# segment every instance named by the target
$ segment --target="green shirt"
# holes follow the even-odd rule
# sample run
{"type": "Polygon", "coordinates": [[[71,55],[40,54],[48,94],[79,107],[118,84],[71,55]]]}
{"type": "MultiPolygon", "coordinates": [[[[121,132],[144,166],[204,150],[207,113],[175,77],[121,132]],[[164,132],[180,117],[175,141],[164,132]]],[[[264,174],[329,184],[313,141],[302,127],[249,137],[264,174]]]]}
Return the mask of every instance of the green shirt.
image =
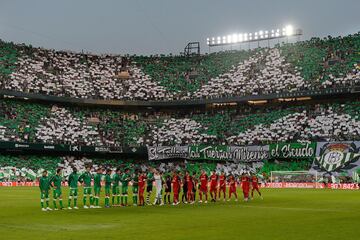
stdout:
{"type": "Polygon", "coordinates": [[[78,180],[81,182],[84,182],[84,186],[87,187],[91,187],[91,182],[92,176],[90,172],[84,172],[79,178],[78,180]]]}
{"type": "Polygon", "coordinates": [[[154,174],[150,172],[150,173],[147,174],[147,185],[152,185],[152,184],[154,180],[154,174]]]}
{"type": "Polygon", "coordinates": [[[133,186],[138,186],[138,183],[139,179],[138,175],[135,174],[132,180],[133,182],[133,186]]]}
{"type": "Polygon", "coordinates": [[[52,186],[57,188],[58,189],[62,188],[61,187],[62,179],[62,177],[58,175],[55,175],[51,178],[50,183],[52,186]]]}
{"type": "Polygon", "coordinates": [[[94,187],[101,187],[101,184],[102,174],[97,173],[94,177],[94,187]]]}
{"type": "Polygon", "coordinates": [[[110,175],[108,174],[106,174],[105,177],[105,187],[111,187],[112,180],[110,175]]]}
{"type": "Polygon", "coordinates": [[[115,173],[113,176],[113,186],[119,186],[120,176],[119,174],[115,173]]]}
{"type": "Polygon", "coordinates": [[[39,186],[41,191],[48,191],[50,188],[50,184],[49,179],[46,175],[45,178],[43,175],[41,178],[40,176],[39,182],[39,186]]]}
{"type": "Polygon", "coordinates": [[[77,173],[74,172],[70,174],[68,178],[68,184],[70,188],[77,188],[78,186],[79,177],[77,173]]]}
{"type": "Polygon", "coordinates": [[[123,186],[128,186],[128,184],[131,179],[130,175],[126,173],[124,173],[121,178],[121,182],[123,186]]]}

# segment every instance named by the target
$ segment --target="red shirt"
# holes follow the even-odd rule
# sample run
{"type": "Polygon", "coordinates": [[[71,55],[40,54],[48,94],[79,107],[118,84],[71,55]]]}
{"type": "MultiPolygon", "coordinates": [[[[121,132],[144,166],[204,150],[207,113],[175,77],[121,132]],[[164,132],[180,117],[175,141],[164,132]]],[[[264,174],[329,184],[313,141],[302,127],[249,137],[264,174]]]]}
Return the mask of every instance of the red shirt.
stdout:
{"type": "Polygon", "coordinates": [[[250,181],[249,177],[245,176],[241,178],[242,186],[244,188],[248,188],[250,185],[250,181]]]}
{"type": "Polygon", "coordinates": [[[235,177],[230,177],[230,187],[236,187],[236,182],[234,178],[235,177]]]}
{"type": "Polygon", "coordinates": [[[211,175],[210,180],[211,178],[211,184],[212,186],[216,186],[217,185],[217,181],[218,177],[216,174],[212,174],[214,175],[211,175]]]}
{"type": "Polygon", "coordinates": [[[252,181],[252,185],[254,186],[258,186],[258,178],[255,176],[253,176],[251,180],[252,181]]]}
{"type": "Polygon", "coordinates": [[[219,178],[220,186],[225,186],[225,184],[226,176],[224,175],[220,175],[219,178]]]}
{"type": "Polygon", "coordinates": [[[200,177],[200,182],[202,187],[203,187],[207,186],[208,178],[209,177],[205,174],[202,174],[200,177]]]}
{"type": "Polygon", "coordinates": [[[180,180],[178,176],[173,176],[172,180],[173,188],[175,189],[179,189],[180,187],[180,180]]]}
{"type": "Polygon", "coordinates": [[[140,177],[139,175],[138,184],[140,188],[141,188],[145,186],[145,180],[146,178],[145,177],[141,175],[140,177]]]}
{"type": "Polygon", "coordinates": [[[188,189],[192,189],[193,188],[193,184],[191,176],[186,176],[186,180],[188,189]]]}

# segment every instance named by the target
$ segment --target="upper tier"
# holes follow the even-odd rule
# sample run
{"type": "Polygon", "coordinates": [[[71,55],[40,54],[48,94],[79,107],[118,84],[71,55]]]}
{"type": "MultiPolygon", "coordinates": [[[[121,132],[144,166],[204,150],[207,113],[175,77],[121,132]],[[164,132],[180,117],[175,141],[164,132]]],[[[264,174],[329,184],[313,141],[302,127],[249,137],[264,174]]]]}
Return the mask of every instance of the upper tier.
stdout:
{"type": "Polygon", "coordinates": [[[262,48],[246,51],[229,51],[191,57],[173,56],[134,56],[124,57],[113,55],[98,55],[58,51],[0,42],[0,89],[86,99],[107,99],[130,100],[179,100],[254,95],[296,91],[312,89],[319,89],[349,86],[360,82],[360,33],[344,37],[320,39],[316,38],[306,41],[293,44],[287,44],[273,48],[262,48]]]}

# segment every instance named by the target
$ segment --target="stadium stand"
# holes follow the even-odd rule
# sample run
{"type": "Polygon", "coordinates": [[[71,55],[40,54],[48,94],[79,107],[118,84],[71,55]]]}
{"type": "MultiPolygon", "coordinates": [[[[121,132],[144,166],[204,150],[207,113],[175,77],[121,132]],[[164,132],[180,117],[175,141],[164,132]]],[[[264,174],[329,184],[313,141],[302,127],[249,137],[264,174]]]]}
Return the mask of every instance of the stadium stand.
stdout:
{"type": "Polygon", "coordinates": [[[10,100],[6,100],[1,102],[0,121],[0,140],[5,141],[54,144],[72,144],[90,146],[107,146],[182,145],[201,143],[208,144],[231,145],[266,144],[273,142],[310,141],[358,140],[360,135],[360,124],[359,120],[360,108],[360,101],[351,101],[343,103],[313,104],[294,106],[278,106],[254,108],[250,107],[241,107],[234,109],[204,111],[156,112],[139,112],[135,113],[106,109],[79,107],[67,107],[10,100]]]}
{"type": "Polygon", "coordinates": [[[23,45],[17,45],[10,43],[0,42],[0,85],[2,89],[66,97],[86,99],[109,99],[132,100],[165,100],[214,98],[234,96],[243,96],[317,89],[325,89],[351,86],[359,84],[360,78],[359,61],[360,33],[348,36],[335,38],[329,37],[323,39],[315,38],[307,41],[278,45],[273,48],[261,48],[253,50],[229,51],[192,57],[174,56],[133,56],[99,55],[50,50],[23,45]]]}

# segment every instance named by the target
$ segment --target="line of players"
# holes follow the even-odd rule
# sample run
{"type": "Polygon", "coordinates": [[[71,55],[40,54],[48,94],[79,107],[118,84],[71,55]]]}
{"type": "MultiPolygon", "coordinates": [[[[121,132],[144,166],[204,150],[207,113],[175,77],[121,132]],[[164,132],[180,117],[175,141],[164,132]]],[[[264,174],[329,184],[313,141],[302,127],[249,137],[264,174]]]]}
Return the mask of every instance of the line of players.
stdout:
{"type": "MultiPolygon", "coordinates": [[[[194,174],[187,172],[185,174],[175,171],[170,174],[162,174],[154,168],[146,172],[140,171],[130,174],[130,169],[125,169],[123,173],[118,167],[113,175],[111,169],[105,170],[105,175],[102,168],[97,169],[96,174],[91,174],[91,167],[87,165],[86,170],[83,174],[79,175],[75,167],[69,176],[67,180],[69,188],[69,194],[67,208],[64,207],[62,196],[62,169],[57,169],[56,174],[49,178],[47,171],[43,172],[42,176],[39,180],[39,184],[41,195],[41,205],[42,211],[51,211],[49,204],[50,189],[53,188],[53,206],[54,210],[63,209],[77,209],[78,188],[79,182],[83,187],[83,208],[101,208],[99,204],[101,189],[101,184],[104,180],[105,198],[105,208],[110,207],[110,196],[112,199],[111,206],[128,206],[128,188],[130,181],[132,184],[132,195],[133,205],[137,206],[152,205],[150,202],[150,197],[153,190],[153,183],[155,183],[156,193],[153,205],[159,205],[170,204],[171,193],[173,193],[173,205],[178,205],[180,202],[180,192],[182,188],[182,194],[181,201],[186,204],[194,204],[196,197],[196,191],[199,190],[199,203],[208,203],[208,193],[210,193],[211,201],[215,202],[223,197],[223,201],[226,201],[226,187],[229,186],[228,197],[229,202],[234,194],[235,201],[238,201],[237,190],[238,180],[233,176],[226,177],[224,171],[219,175],[212,171],[209,177],[203,169],[199,178],[194,174]],[[146,189],[146,201],[144,197],[146,189]],[[163,191],[165,194],[162,200],[163,191]],[[59,209],[57,204],[59,202],[59,209]],[[94,195],[92,194],[93,189],[94,195]]],[[[250,190],[252,199],[256,190],[262,200],[261,193],[259,189],[258,178],[254,175],[243,174],[240,179],[240,185],[244,197],[244,201],[249,201],[250,190]]]]}

